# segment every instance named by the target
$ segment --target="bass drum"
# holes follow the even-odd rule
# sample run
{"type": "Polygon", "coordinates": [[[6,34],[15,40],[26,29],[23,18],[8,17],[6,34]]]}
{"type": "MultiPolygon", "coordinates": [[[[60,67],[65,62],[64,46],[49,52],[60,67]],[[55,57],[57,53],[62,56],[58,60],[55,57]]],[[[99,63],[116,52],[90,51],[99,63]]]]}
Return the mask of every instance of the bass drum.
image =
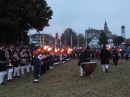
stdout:
{"type": "Polygon", "coordinates": [[[97,65],[96,62],[83,62],[80,64],[83,69],[83,71],[87,74],[92,74],[94,71],[97,65]]]}

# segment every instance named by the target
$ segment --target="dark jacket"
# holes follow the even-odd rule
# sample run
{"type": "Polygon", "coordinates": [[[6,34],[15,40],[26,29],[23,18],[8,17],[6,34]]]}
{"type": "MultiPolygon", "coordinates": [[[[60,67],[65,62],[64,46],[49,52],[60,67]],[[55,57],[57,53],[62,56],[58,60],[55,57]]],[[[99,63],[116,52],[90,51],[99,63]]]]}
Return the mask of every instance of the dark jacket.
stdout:
{"type": "Polygon", "coordinates": [[[101,64],[109,64],[110,54],[110,52],[105,48],[103,48],[100,53],[99,59],[100,57],[101,60],[101,64]]]}
{"type": "Polygon", "coordinates": [[[78,63],[79,67],[81,63],[84,62],[90,62],[90,54],[91,54],[89,50],[85,50],[85,51],[81,53],[80,58],[78,63]]]}
{"type": "Polygon", "coordinates": [[[0,71],[6,71],[7,67],[6,65],[6,61],[5,52],[4,51],[0,49],[0,71]]]}
{"type": "Polygon", "coordinates": [[[41,65],[41,60],[38,58],[39,54],[35,54],[37,55],[34,55],[33,59],[34,65],[41,65]]]}

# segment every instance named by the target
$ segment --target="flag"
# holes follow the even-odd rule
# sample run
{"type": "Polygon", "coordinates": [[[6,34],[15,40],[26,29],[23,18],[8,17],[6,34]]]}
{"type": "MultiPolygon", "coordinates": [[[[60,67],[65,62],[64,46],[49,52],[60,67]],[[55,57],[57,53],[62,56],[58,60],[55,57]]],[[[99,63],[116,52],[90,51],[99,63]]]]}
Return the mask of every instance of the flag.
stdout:
{"type": "Polygon", "coordinates": [[[58,33],[57,31],[56,36],[55,38],[58,39],[58,33]]]}
{"type": "Polygon", "coordinates": [[[55,38],[55,47],[57,45],[58,37],[58,33],[57,31],[55,38]]]}

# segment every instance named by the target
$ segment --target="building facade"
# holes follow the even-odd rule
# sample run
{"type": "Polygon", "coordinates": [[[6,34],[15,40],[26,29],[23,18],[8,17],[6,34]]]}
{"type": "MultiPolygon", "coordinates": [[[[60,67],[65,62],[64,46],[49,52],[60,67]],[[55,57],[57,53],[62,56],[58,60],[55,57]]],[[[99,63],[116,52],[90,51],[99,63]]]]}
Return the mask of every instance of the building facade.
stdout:
{"type": "Polygon", "coordinates": [[[89,43],[88,45],[91,46],[98,47],[99,45],[98,46],[99,41],[97,37],[94,37],[89,43]]]}
{"type": "Polygon", "coordinates": [[[30,43],[35,44],[35,46],[37,46],[41,44],[42,44],[43,40],[43,34],[40,34],[36,33],[31,35],[30,36],[30,43]]]}
{"type": "MultiPolygon", "coordinates": [[[[89,43],[87,44],[87,40],[90,39],[92,40],[95,36],[98,40],[100,36],[100,33],[104,32],[108,38],[109,39],[114,39],[112,38],[116,36],[114,35],[113,35],[111,31],[109,31],[109,28],[107,26],[107,22],[105,21],[104,25],[104,29],[99,30],[91,28],[90,28],[86,30],[85,31],[86,45],[90,45],[89,44],[89,43]]],[[[90,44],[91,44],[92,43],[90,43],[90,44]]]]}

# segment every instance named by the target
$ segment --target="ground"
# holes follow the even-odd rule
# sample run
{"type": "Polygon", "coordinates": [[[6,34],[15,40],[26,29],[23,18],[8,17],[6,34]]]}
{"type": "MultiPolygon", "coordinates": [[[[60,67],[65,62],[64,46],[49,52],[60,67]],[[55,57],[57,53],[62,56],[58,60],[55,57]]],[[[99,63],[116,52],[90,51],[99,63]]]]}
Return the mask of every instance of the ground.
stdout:
{"type": "Polygon", "coordinates": [[[96,60],[90,60],[97,63],[97,66],[94,72],[93,73],[94,78],[92,79],[88,76],[80,77],[79,68],[79,67],[77,64],[78,60],[71,60],[64,64],[62,64],[62,63],[56,66],[51,70],[47,71],[46,73],[42,75],[40,79],[40,83],[34,84],[33,81],[33,72],[27,73],[26,72],[26,76],[23,78],[14,78],[12,82],[7,82],[5,79],[6,85],[7,86],[0,86],[0,97],[130,97],[130,65],[130,61],[120,60],[119,59],[118,66],[113,66],[115,65],[110,64],[108,71],[108,73],[102,71],[100,61],[95,59],[96,60]]]}

